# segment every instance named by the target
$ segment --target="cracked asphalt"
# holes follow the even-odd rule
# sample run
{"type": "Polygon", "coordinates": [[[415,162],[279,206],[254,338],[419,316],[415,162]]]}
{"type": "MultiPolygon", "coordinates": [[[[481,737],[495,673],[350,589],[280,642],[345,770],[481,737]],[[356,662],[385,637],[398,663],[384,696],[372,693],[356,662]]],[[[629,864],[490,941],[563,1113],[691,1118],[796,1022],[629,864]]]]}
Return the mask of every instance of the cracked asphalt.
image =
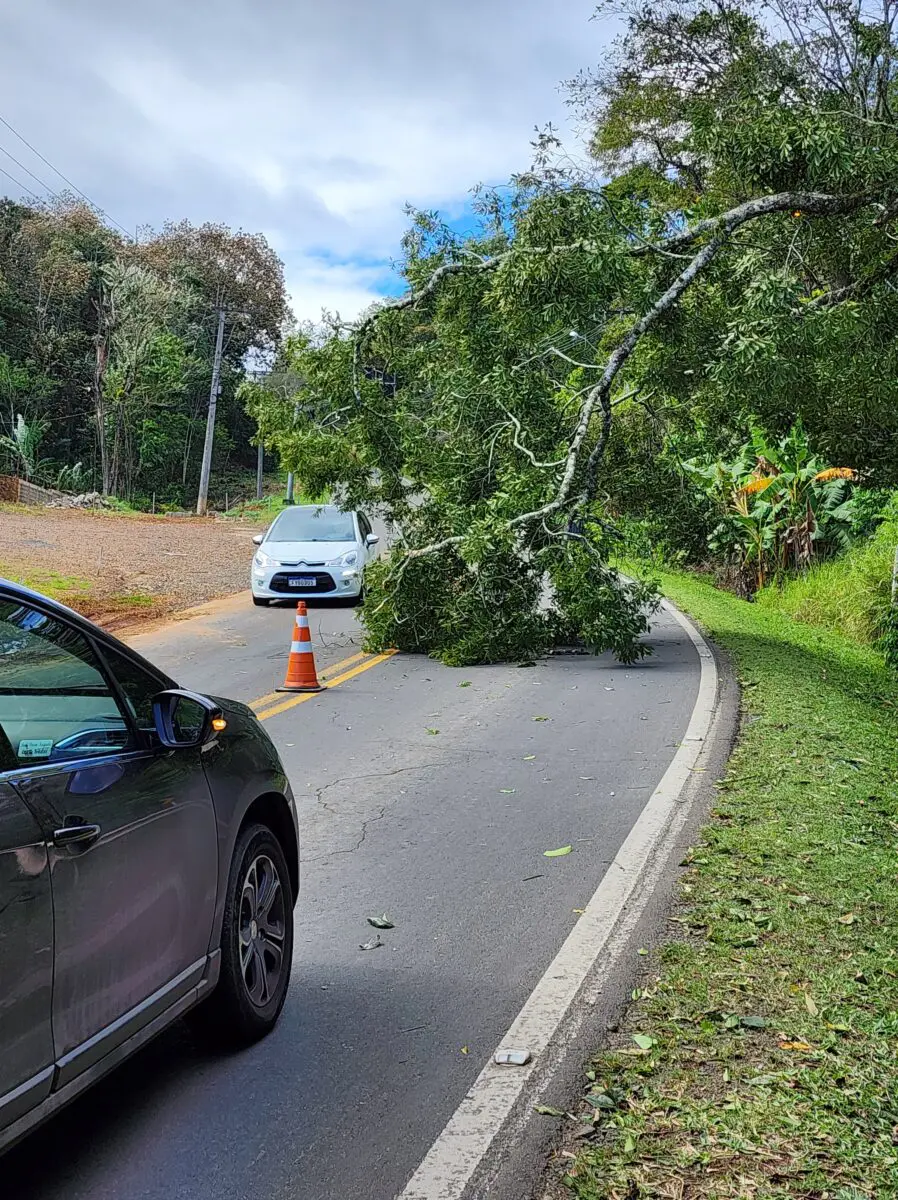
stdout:
{"type": "MultiPolygon", "coordinates": [[[[656,655],[636,667],[581,656],[554,658],[531,667],[445,668],[426,659],[397,656],[265,722],[287,765],[299,806],[303,847],[293,983],[280,1025],[266,1042],[228,1058],[209,1057],[179,1024],[7,1156],[3,1163],[4,1196],[31,1200],[391,1200],[421,1160],[555,955],[666,768],[685,730],[698,688],[698,658],[684,631],[662,612],[651,636],[656,655]],[[365,918],[386,913],[394,923],[377,950],[359,949],[374,933],[365,918]],[[568,845],[567,857],[545,858],[544,851],[568,845]]],[[[212,602],[190,618],[128,640],[187,686],[248,701],[270,693],[282,681],[293,618],[289,608],[256,610],[245,595],[212,602]]],[[[361,639],[352,609],[318,608],[310,612],[319,671],[359,651],[361,639]]]]}

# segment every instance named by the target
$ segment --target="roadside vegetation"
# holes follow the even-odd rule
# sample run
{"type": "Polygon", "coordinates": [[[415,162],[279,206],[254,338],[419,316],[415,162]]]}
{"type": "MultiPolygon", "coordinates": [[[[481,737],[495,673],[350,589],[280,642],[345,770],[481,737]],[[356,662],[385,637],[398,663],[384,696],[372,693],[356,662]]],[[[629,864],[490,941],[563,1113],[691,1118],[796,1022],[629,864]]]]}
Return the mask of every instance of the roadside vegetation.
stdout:
{"type": "Polygon", "coordinates": [[[563,146],[551,128],[535,140],[533,166],[501,190],[476,190],[480,229],[460,236],[431,212],[412,213],[400,264],[408,293],[373,308],[352,327],[339,320],[286,339],[271,375],[244,389],[264,442],[313,489],[338,489],[351,504],[380,509],[404,536],[372,573],[362,614],[372,645],[427,652],[449,663],[528,659],[563,638],[631,660],[641,656],[651,591],[621,581],[608,563],[638,548],[670,562],[704,566],[722,586],[748,597],[842,556],[858,535],[853,491],[898,488],[898,252],[898,0],[714,0],[624,1],[619,44],[568,84],[568,97],[586,137],[580,146],[563,146]],[[553,610],[543,612],[546,579],[552,584],[553,610]]]}
{"type": "Polygon", "coordinates": [[[213,365],[218,308],[227,313],[211,485],[212,505],[224,508],[226,499],[254,494],[256,427],[246,412],[240,389],[245,377],[247,356],[270,356],[279,343],[288,314],[282,265],[263,237],[213,224],[166,223],[161,230],[143,230],[138,242],[129,241],[77,196],[67,196],[45,203],[0,199],[0,474],[14,474],[39,485],[77,494],[98,491],[141,510],[191,509],[195,506],[213,365]]]}
{"type": "Polygon", "coordinates": [[[551,1188],[587,1200],[634,1200],[638,1197],[724,1198],[813,1197],[847,1200],[898,1195],[898,1058],[894,1052],[898,1006],[898,879],[896,875],[898,755],[895,736],[898,686],[877,652],[827,628],[804,625],[762,604],[752,604],[683,573],[661,572],[663,590],[698,621],[734,663],[743,687],[744,707],[742,736],[701,841],[689,854],[681,894],[657,968],[646,980],[612,1044],[589,1064],[583,1104],[567,1127],[580,1133],[553,1165],[551,1188]]]}

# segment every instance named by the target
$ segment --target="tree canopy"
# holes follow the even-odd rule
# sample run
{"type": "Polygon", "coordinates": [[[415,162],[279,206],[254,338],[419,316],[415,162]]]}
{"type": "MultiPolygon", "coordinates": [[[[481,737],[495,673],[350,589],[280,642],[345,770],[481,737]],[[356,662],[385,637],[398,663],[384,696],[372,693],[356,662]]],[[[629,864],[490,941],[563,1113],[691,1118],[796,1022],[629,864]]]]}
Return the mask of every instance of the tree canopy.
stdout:
{"type": "Polygon", "coordinates": [[[654,538],[691,554],[704,544],[717,516],[681,466],[685,458],[734,455],[756,425],[783,438],[799,416],[821,459],[859,467],[871,483],[896,484],[895,336],[898,217],[894,2],[878,7],[838,0],[777,0],[756,6],[740,0],[670,0],[660,5],[629,1],[624,34],[605,65],[570,82],[570,100],[590,129],[586,153],[573,157],[550,128],[538,136],[534,167],[502,190],[478,192],[479,232],[458,237],[433,214],[415,214],[402,249],[406,296],[376,308],[351,328],[338,323],[289,344],[281,365],[303,381],[295,399],[259,391],[251,403],[267,440],[315,491],[331,488],[352,504],[375,506],[400,529],[399,545],[374,574],[363,615],[373,642],[432,652],[453,663],[524,657],[570,637],[630,659],[639,654],[651,596],[611,569],[622,518],[644,521],[654,538]]]}
{"type": "Polygon", "coordinates": [[[212,369],[217,307],[224,306],[228,316],[215,460],[219,471],[254,462],[254,427],[237,395],[249,352],[273,354],[280,341],[288,315],[282,265],[263,237],[216,225],[166,224],[161,231],[143,230],[138,241],[130,243],[80,200],[65,198],[42,206],[0,200],[0,464],[22,469],[19,446],[24,426],[31,454],[36,435],[39,482],[98,488],[138,503],[156,499],[178,507],[191,503],[195,490],[212,369]]]}

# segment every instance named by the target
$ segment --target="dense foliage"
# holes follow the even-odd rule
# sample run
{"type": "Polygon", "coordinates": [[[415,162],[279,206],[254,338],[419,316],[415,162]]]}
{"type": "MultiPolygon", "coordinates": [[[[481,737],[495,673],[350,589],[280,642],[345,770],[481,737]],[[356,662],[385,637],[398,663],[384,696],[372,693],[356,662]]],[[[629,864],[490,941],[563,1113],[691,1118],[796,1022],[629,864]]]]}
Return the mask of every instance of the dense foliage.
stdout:
{"type": "Polygon", "coordinates": [[[746,0],[670,0],[660,5],[628,0],[626,33],[602,70],[571,81],[571,100],[592,130],[586,159],[571,159],[550,129],[538,137],[535,167],[500,193],[479,193],[480,232],[459,238],[432,214],[415,214],[400,264],[410,292],[349,328],[338,324],[291,344],[280,368],[297,382],[289,398],[260,388],[250,402],[268,440],[316,491],[325,488],[382,511],[401,531],[401,543],[374,577],[364,615],[374,642],[414,646],[455,662],[530,656],[534,648],[576,634],[592,646],[638,655],[647,596],[617,578],[608,565],[620,529],[638,528],[646,540],[687,558],[733,553],[734,543],[719,547],[721,513],[684,468],[684,460],[737,462],[754,426],[776,447],[800,417],[809,440],[799,488],[766,503],[785,523],[764,551],[782,566],[803,565],[826,524],[834,536],[844,486],[813,478],[830,463],[856,466],[875,487],[898,485],[896,235],[898,168],[895,2],[874,9],[842,0],[778,0],[757,7],[746,0]]]}
{"type": "Polygon", "coordinates": [[[287,313],[282,266],[263,238],[213,225],[168,224],[161,232],[145,231],[135,244],[106,226],[88,206],[72,199],[37,207],[0,200],[0,472],[10,469],[44,483],[82,491],[94,487],[141,504],[155,494],[160,505],[188,506],[194,501],[212,371],[217,307],[224,306],[228,314],[215,458],[221,485],[226,469],[254,463],[253,426],[236,394],[248,352],[271,352],[278,344],[287,313]]]}

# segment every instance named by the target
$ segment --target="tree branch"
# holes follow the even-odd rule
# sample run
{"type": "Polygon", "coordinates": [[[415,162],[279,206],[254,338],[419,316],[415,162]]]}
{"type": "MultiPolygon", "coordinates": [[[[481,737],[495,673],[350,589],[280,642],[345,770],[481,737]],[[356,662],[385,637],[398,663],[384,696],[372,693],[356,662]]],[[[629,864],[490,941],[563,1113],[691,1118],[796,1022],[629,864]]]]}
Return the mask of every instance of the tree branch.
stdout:
{"type": "MultiPolygon", "coordinates": [[[[642,338],[676,303],[741,226],[759,218],[780,213],[800,211],[805,216],[836,216],[853,212],[874,201],[864,193],[844,196],[821,193],[784,192],[750,200],[720,215],[700,221],[682,232],[666,239],[661,247],[650,244],[630,247],[630,254],[640,256],[661,249],[689,247],[706,235],[712,236],[649,309],[634,323],[607,360],[600,379],[587,393],[563,463],[564,467],[554,498],[535,510],[515,516],[506,522],[506,529],[513,530],[543,519],[569,504],[581,451],[597,409],[603,413],[600,434],[588,460],[584,490],[576,499],[576,506],[588,504],[594,497],[599,467],[611,433],[612,410],[611,391],[616,378],[642,338]]],[[[357,343],[385,311],[415,306],[434,293],[442,280],[450,275],[494,269],[516,253],[553,253],[590,247],[586,241],[571,245],[548,248],[514,248],[489,260],[473,264],[468,262],[445,264],[436,270],[423,288],[372,313],[357,329],[357,343]]],[[[404,550],[404,561],[420,557],[463,543],[465,535],[454,535],[415,549],[404,550]]]]}

